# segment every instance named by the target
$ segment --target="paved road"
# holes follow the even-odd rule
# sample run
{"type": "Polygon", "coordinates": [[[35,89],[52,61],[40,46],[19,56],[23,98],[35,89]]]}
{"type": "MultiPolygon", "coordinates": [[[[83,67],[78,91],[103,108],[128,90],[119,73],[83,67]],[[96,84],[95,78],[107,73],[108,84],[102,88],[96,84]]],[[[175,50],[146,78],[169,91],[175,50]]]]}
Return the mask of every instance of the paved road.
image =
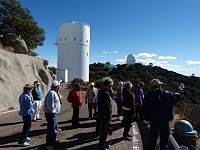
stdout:
{"type": "MultiPolygon", "coordinates": [[[[80,122],[82,125],[81,127],[76,129],[71,126],[72,109],[70,105],[66,100],[66,97],[69,91],[69,90],[62,87],[61,86],[60,91],[62,98],[63,103],[59,117],[59,127],[63,130],[57,134],[57,138],[62,142],[56,146],[57,150],[98,150],[98,137],[95,136],[95,120],[88,120],[88,115],[87,106],[84,102],[80,110],[80,122]]],[[[19,147],[17,144],[18,139],[23,126],[22,119],[18,114],[18,111],[0,114],[0,149],[3,150],[21,150],[19,149],[43,150],[45,146],[46,128],[46,122],[43,110],[41,113],[41,117],[42,119],[37,122],[33,122],[29,136],[31,140],[28,147],[19,147]]],[[[120,127],[120,121],[114,121],[112,125],[113,135],[107,138],[108,143],[112,146],[109,150],[132,150],[130,149],[141,150],[146,149],[147,138],[148,132],[148,128],[144,122],[134,122],[130,132],[131,136],[133,134],[132,141],[124,141],[122,138],[123,128],[120,127]]],[[[113,100],[113,120],[115,120],[117,115],[116,106],[115,102],[113,100]]],[[[85,91],[81,91],[83,97],[84,95],[85,91]]]]}

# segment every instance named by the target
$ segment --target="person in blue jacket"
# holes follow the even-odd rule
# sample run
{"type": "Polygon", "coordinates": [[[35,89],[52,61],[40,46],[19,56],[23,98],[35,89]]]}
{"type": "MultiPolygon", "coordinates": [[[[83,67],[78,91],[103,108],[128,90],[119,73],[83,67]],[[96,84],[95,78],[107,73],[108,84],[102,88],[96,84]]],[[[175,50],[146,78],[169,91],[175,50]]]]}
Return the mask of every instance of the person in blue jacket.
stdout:
{"type": "Polygon", "coordinates": [[[19,145],[25,147],[23,146],[27,146],[30,144],[25,141],[30,141],[30,137],[29,139],[28,136],[31,126],[31,115],[36,112],[31,95],[30,94],[33,87],[31,84],[26,84],[23,88],[23,92],[20,96],[19,99],[19,103],[20,107],[19,114],[20,115],[22,116],[24,125],[23,128],[21,135],[18,141],[18,143],[19,145]]]}
{"type": "Polygon", "coordinates": [[[34,86],[32,92],[33,99],[35,107],[37,111],[37,112],[33,114],[32,119],[33,122],[37,122],[37,120],[41,120],[40,115],[41,103],[42,99],[42,95],[40,90],[39,87],[40,84],[39,81],[35,81],[34,84],[34,86]]]}
{"type": "Polygon", "coordinates": [[[163,150],[167,150],[167,144],[169,137],[170,131],[169,122],[173,120],[174,115],[174,111],[173,106],[175,103],[181,99],[181,94],[184,90],[177,92],[173,92],[162,90],[161,87],[162,81],[161,83],[158,79],[154,79],[150,81],[150,84],[151,90],[145,95],[141,110],[144,120],[149,121],[150,123],[150,128],[148,144],[148,150],[155,150],[158,136],[160,133],[160,149],[163,150]]]}
{"type": "Polygon", "coordinates": [[[134,122],[135,121],[143,120],[142,114],[141,113],[141,109],[142,103],[144,99],[144,94],[143,90],[144,84],[145,83],[141,82],[138,84],[138,86],[135,91],[135,100],[136,114],[134,118],[134,122]],[[138,114],[139,116],[140,119],[138,120],[138,114]]]}

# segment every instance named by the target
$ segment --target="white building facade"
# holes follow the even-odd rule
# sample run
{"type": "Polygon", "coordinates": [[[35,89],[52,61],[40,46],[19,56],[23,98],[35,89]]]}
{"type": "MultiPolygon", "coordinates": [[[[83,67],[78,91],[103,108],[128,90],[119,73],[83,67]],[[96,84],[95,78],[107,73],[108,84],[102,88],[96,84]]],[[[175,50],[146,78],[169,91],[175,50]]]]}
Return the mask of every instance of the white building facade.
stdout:
{"type": "Polygon", "coordinates": [[[60,79],[65,82],[69,82],[76,78],[82,79],[84,81],[89,81],[89,60],[90,40],[90,26],[86,24],[82,23],[73,22],[71,23],[66,23],[60,26],[57,37],[56,44],[58,46],[57,57],[57,79],[60,79]]]}
{"type": "Polygon", "coordinates": [[[127,57],[126,63],[129,65],[135,64],[136,60],[135,61],[135,56],[133,54],[129,54],[127,57]]]}

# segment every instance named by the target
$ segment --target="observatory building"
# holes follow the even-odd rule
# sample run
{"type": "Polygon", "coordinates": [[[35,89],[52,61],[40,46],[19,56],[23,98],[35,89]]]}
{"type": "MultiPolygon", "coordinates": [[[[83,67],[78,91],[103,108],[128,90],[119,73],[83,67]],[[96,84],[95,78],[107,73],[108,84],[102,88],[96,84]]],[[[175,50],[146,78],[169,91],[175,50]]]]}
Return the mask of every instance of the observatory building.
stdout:
{"type": "Polygon", "coordinates": [[[65,82],[69,82],[76,78],[82,79],[84,81],[89,81],[89,59],[90,39],[90,26],[83,23],[73,22],[71,23],[66,23],[60,26],[57,37],[56,44],[58,48],[57,55],[57,79],[60,79],[65,82]]]}
{"type": "Polygon", "coordinates": [[[135,58],[133,54],[129,54],[127,57],[126,63],[129,65],[135,64],[136,61],[135,58]]]}

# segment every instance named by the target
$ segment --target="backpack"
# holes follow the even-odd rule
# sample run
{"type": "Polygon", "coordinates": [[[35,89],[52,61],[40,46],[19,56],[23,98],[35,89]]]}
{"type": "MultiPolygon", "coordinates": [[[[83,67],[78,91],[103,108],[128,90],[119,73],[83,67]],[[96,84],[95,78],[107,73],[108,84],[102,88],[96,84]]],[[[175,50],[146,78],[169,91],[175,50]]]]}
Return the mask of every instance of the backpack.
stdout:
{"type": "Polygon", "coordinates": [[[68,93],[67,100],[70,104],[71,103],[73,102],[73,95],[72,95],[74,91],[73,89],[68,93]]]}

